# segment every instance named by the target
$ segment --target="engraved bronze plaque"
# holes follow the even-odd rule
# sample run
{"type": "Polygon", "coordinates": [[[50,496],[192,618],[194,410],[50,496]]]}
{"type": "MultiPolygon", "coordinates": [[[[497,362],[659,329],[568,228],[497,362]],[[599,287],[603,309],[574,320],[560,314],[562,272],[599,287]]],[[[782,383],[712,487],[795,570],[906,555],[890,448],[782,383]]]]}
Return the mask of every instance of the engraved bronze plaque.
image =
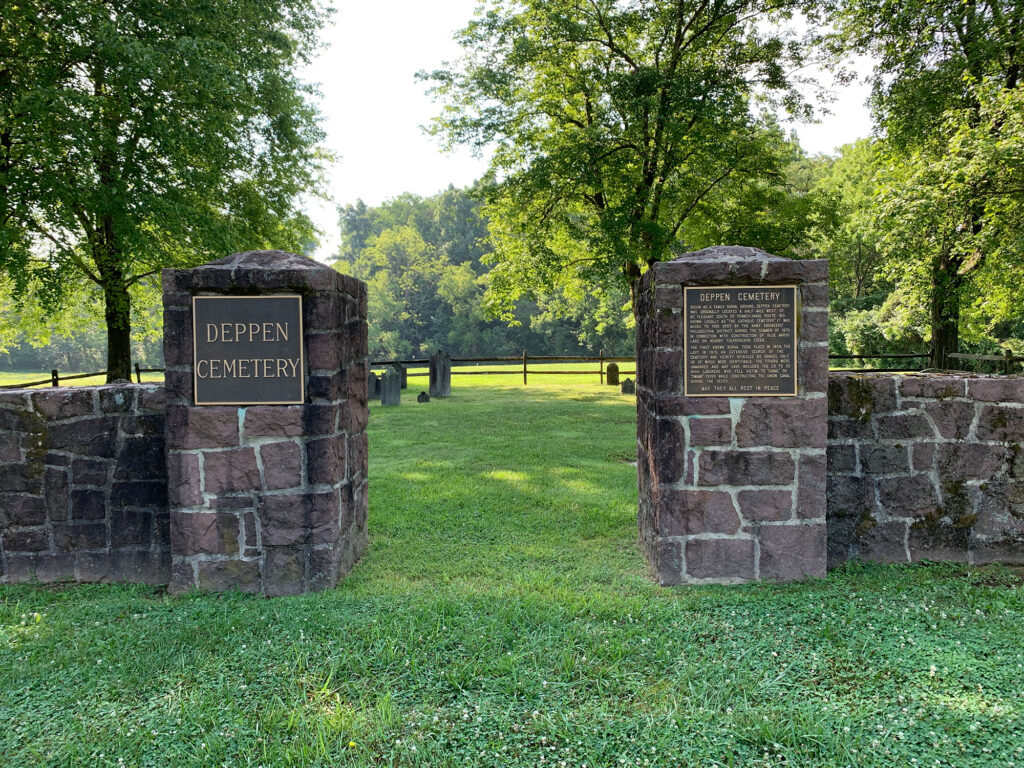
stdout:
{"type": "Polygon", "coordinates": [[[709,286],[705,287],[684,287],[684,392],[685,396],[795,396],[797,392],[797,286],[709,286]]]}
{"type": "Polygon", "coordinates": [[[264,296],[194,296],[193,301],[194,385],[195,405],[301,404],[305,401],[302,313],[301,295],[268,295],[264,296]]]}

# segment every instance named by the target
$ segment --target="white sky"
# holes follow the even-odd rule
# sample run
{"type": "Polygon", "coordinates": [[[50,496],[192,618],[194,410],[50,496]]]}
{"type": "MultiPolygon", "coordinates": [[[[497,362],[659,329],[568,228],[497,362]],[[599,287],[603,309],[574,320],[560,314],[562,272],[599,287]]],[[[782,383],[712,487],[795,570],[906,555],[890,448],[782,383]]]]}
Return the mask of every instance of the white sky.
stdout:
{"type": "MultiPolygon", "coordinates": [[[[464,149],[444,154],[435,139],[421,131],[439,109],[415,78],[416,71],[436,69],[442,62],[457,59],[461,51],[451,37],[471,19],[478,0],[371,0],[337,0],[338,11],[323,36],[325,48],[304,74],[304,79],[319,84],[328,147],[341,158],[328,172],[328,202],[310,201],[306,209],[322,232],[317,258],[328,259],[340,243],[336,207],[362,199],[370,206],[407,191],[428,196],[450,185],[466,186],[483,174],[487,163],[464,149]]],[[[844,87],[830,108],[834,114],[815,125],[795,125],[803,147],[810,153],[824,153],[869,134],[872,125],[865,105],[867,86],[844,87]]]]}

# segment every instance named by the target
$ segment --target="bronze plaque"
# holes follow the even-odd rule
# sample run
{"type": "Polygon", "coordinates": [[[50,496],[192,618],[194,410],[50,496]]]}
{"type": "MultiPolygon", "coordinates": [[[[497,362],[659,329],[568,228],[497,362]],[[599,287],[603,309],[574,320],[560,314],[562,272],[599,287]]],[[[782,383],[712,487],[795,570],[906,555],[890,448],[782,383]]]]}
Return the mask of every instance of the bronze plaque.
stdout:
{"type": "Polygon", "coordinates": [[[196,405],[302,404],[305,400],[302,314],[301,295],[269,295],[265,296],[193,296],[194,388],[196,405]]]}
{"type": "Polygon", "coordinates": [[[795,396],[797,392],[797,286],[710,286],[684,288],[684,395],[689,396],[795,396]]]}

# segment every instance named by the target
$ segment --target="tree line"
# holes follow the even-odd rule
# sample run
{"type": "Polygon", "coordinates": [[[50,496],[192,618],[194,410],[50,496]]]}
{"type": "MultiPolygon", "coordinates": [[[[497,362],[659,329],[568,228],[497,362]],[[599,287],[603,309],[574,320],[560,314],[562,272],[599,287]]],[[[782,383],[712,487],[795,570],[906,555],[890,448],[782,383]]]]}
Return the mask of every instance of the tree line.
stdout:
{"type": "MultiPolygon", "coordinates": [[[[446,146],[465,145],[490,153],[491,170],[472,190],[449,189],[427,199],[405,194],[374,208],[355,202],[340,209],[343,243],[335,264],[371,283],[371,344],[382,354],[403,356],[442,346],[459,354],[537,349],[557,353],[631,346],[631,293],[637,279],[654,263],[709,244],[743,244],[798,258],[831,258],[834,352],[931,351],[936,366],[953,350],[1024,349],[1020,289],[1024,268],[1024,106],[1021,83],[1024,5],[1008,0],[717,0],[490,0],[457,36],[464,55],[452,65],[419,75],[440,106],[431,130],[446,146]],[[843,60],[856,53],[872,56],[874,137],[844,148],[837,158],[808,157],[780,125],[781,118],[809,119],[813,113],[798,75],[812,61],[825,61],[842,77],[843,60]]],[[[328,12],[311,0],[138,4],[120,0],[41,1],[30,5],[3,4],[0,27],[0,313],[22,317],[33,300],[49,320],[59,307],[103,306],[109,368],[121,376],[130,365],[133,317],[146,326],[146,292],[160,266],[197,264],[235,250],[266,246],[308,251],[313,229],[297,207],[298,192],[315,189],[326,160],[311,92],[294,74],[314,49],[328,12]]]]}

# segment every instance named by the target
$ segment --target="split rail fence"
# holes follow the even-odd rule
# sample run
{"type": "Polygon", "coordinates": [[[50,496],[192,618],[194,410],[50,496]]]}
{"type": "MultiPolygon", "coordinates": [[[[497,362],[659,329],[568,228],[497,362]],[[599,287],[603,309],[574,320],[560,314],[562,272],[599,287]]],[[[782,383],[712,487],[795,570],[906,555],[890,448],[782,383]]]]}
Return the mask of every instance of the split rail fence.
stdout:
{"type": "MultiPolygon", "coordinates": [[[[608,364],[630,363],[634,366],[632,370],[619,370],[620,377],[635,376],[635,358],[606,356],[602,353],[596,356],[534,356],[525,351],[521,355],[509,356],[452,358],[452,375],[521,375],[526,386],[530,375],[571,375],[598,376],[600,384],[604,385],[608,364]],[[549,365],[555,363],[598,363],[597,369],[575,370],[552,370],[528,367],[531,363],[549,365]],[[502,363],[501,369],[480,370],[476,368],[489,363],[502,363]]],[[[967,363],[976,369],[979,365],[996,369],[989,372],[1010,375],[1024,363],[1024,357],[1012,355],[1008,349],[1004,355],[988,355],[947,352],[945,370],[963,370],[962,366],[967,363]]],[[[108,371],[62,375],[56,368],[44,379],[0,386],[2,390],[47,385],[58,387],[64,382],[107,375],[108,371]]],[[[882,361],[919,359],[928,362],[931,358],[931,352],[919,353],[872,354],[862,355],[843,354],[829,355],[829,361],[882,361]]],[[[429,366],[429,358],[371,360],[371,367],[384,367],[398,363],[409,368],[429,366]]],[[[865,368],[850,369],[856,372],[893,372],[919,370],[923,368],[865,368]]],[[[134,371],[137,382],[142,383],[142,373],[164,373],[164,368],[143,368],[135,364],[134,371]]]]}

